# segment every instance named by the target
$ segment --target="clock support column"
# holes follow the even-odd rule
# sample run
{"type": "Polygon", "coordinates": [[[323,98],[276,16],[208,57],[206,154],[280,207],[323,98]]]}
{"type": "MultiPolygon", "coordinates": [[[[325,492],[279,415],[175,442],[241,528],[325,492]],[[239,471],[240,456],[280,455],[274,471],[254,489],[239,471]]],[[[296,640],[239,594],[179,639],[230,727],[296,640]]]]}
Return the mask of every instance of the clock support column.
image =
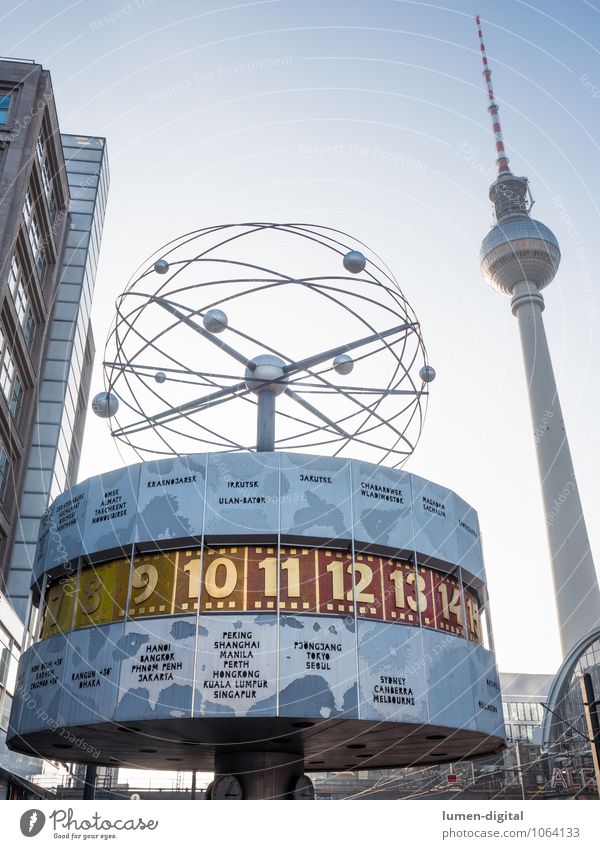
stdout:
{"type": "Polygon", "coordinates": [[[284,752],[247,751],[232,753],[216,753],[215,758],[215,779],[227,775],[235,776],[241,784],[244,799],[288,800],[293,798],[293,791],[296,781],[304,775],[304,759],[302,754],[284,752]]]}

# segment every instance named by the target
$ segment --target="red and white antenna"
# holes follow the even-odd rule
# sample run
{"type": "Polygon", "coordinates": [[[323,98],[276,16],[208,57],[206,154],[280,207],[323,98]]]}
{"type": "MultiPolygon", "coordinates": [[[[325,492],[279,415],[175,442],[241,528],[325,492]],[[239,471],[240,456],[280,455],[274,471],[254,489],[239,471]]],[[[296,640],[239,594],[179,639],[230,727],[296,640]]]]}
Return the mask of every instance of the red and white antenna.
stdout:
{"type": "Polygon", "coordinates": [[[484,68],[483,75],[487,85],[489,101],[488,110],[491,116],[492,122],[492,127],[495,138],[496,148],[498,156],[497,160],[498,170],[499,174],[510,173],[509,164],[509,160],[505,152],[504,144],[499,115],[499,107],[495,100],[494,94],[491,81],[491,71],[488,64],[488,60],[484,43],[479,15],[475,19],[478,29],[478,34],[480,42],[480,48],[484,68]]]}

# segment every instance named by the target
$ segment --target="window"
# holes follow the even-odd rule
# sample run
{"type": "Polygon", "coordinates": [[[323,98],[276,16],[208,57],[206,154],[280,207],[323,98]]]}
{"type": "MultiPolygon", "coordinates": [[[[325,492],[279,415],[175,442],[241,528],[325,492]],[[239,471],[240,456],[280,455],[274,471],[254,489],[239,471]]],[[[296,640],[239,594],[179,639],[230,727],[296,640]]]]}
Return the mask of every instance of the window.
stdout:
{"type": "Polygon", "coordinates": [[[43,281],[45,274],[47,263],[47,257],[46,252],[42,247],[37,255],[36,264],[36,271],[40,280],[43,281]]]}
{"type": "Polygon", "coordinates": [[[47,163],[44,161],[41,166],[42,180],[44,192],[48,198],[51,193],[51,179],[47,163]]]}
{"type": "Polygon", "coordinates": [[[37,140],[36,147],[36,153],[38,161],[41,167],[44,160],[45,153],[44,149],[44,145],[40,136],[37,140]]]}
{"type": "Polygon", "coordinates": [[[2,705],[2,710],[0,718],[0,727],[3,731],[7,731],[8,729],[9,722],[12,704],[12,696],[5,692],[4,699],[2,705]]]}
{"type": "Polygon", "coordinates": [[[6,399],[8,400],[10,396],[12,384],[15,372],[15,367],[13,358],[10,351],[6,346],[2,360],[2,364],[0,368],[0,388],[6,399]]]}
{"type": "Polygon", "coordinates": [[[16,255],[12,259],[9,275],[9,287],[13,300],[18,321],[22,329],[26,343],[31,346],[33,339],[35,327],[35,321],[33,312],[30,304],[27,283],[22,270],[22,267],[16,255]]]}
{"type": "Polygon", "coordinates": [[[11,414],[15,420],[18,416],[23,394],[23,386],[20,377],[17,372],[12,354],[5,340],[5,334],[0,327],[0,355],[1,359],[0,372],[0,389],[5,398],[8,403],[11,414]]]}
{"type": "Polygon", "coordinates": [[[29,348],[32,346],[35,333],[35,319],[31,307],[28,307],[23,326],[23,332],[25,340],[29,348]]]}
{"type": "Polygon", "coordinates": [[[37,258],[41,243],[41,238],[38,223],[35,214],[33,214],[28,227],[28,231],[31,247],[34,257],[37,258]]]}
{"type": "Polygon", "coordinates": [[[22,383],[18,374],[14,377],[9,407],[11,414],[14,419],[17,419],[20,409],[23,391],[22,383]]]}
{"type": "Polygon", "coordinates": [[[23,211],[24,220],[35,262],[36,270],[39,276],[42,281],[45,271],[47,262],[38,220],[31,194],[31,190],[29,190],[26,195],[23,211]]]}
{"type": "Polygon", "coordinates": [[[26,194],[23,211],[24,218],[27,229],[28,228],[32,218],[33,210],[33,205],[30,192],[28,191],[26,194]]]}
{"type": "MultiPolygon", "coordinates": [[[[4,499],[6,492],[8,482],[10,467],[8,456],[4,448],[0,448],[0,502],[4,499]]],[[[0,678],[1,680],[1,673],[0,678]]]]}
{"type": "Polygon", "coordinates": [[[45,160],[40,162],[43,187],[47,202],[51,220],[54,220],[57,209],[52,186],[52,178],[48,162],[49,161],[45,160]]]}
{"type": "Polygon", "coordinates": [[[11,95],[5,94],[0,94],[0,125],[4,125],[7,124],[11,101],[11,95]]]}

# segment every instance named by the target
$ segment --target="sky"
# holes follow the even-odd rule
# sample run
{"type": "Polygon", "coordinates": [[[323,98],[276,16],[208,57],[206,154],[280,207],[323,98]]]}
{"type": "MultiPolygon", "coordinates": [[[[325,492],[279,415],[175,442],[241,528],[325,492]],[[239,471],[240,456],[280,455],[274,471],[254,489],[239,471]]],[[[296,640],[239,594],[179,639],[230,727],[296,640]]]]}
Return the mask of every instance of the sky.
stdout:
{"type": "MultiPolygon", "coordinates": [[[[107,137],[111,181],[93,315],[97,357],[91,393],[103,389],[101,361],[116,299],[141,261],[174,236],[203,226],[249,220],[306,221],[342,229],[369,245],[390,266],[420,320],[430,360],[437,370],[421,441],[405,468],[455,490],[478,510],[483,537],[498,664],[501,671],[553,672],[561,661],[542,507],[517,325],[507,299],[485,284],[479,270],[478,249],[492,222],[487,190],[494,177],[494,152],[474,16],[481,15],[512,170],[529,177],[535,201],[534,215],[553,229],[561,245],[563,264],[545,295],[544,318],[592,546],[600,562],[600,448],[598,370],[600,359],[600,292],[596,271],[599,265],[600,7],[598,0],[425,3],[417,0],[260,0],[251,3],[169,0],[42,2],[24,0],[1,12],[4,55],[37,60],[51,72],[61,130],[107,137]]],[[[105,423],[90,414],[83,449],[80,478],[125,464],[105,423]]]]}

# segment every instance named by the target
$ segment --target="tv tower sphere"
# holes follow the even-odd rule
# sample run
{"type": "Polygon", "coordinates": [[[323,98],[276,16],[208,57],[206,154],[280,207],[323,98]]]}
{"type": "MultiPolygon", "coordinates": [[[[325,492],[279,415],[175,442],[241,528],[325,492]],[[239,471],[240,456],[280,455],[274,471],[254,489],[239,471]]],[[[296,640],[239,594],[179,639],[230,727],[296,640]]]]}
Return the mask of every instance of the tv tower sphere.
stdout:
{"type": "Polygon", "coordinates": [[[480,253],[481,270],[485,280],[502,293],[512,296],[515,285],[525,281],[534,284],[539,291],[551,283],[558,269],[561,256],[557,238],[546,225],[524,214],[515,214],[504,219],[490,230],[483,240],[480,253]]]}

